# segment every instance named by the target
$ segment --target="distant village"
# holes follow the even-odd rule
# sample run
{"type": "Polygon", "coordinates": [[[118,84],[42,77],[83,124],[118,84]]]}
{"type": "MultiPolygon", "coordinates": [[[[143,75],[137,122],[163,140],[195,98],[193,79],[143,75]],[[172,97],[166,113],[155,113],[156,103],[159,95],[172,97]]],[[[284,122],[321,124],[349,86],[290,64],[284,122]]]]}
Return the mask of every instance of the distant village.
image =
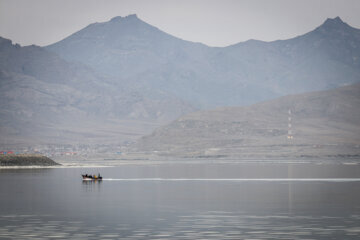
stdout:
{"type": "Polygon", "coordinates": [[[48,157],[59,156],[81,156],[93,154],[114,154],[121,155],[130,143],[131,142],[127,142],[122,145],[112,145],[98,144],[90,145],[84,144],[72,145],[68,144],[64,145],[45,145],[22,147],[17,147],[15,148],[3,147],[2,150],[0,145],[0,155],[8,155],[31,154],[40,154],[48,157]]]}

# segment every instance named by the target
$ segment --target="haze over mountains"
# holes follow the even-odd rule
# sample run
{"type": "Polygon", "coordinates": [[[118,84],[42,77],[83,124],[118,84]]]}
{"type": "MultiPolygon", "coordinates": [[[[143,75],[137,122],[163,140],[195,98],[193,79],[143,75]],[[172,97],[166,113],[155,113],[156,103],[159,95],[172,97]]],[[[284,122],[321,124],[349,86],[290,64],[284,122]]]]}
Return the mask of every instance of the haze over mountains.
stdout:
{"type": "Polygon", "coordinates": [[[360,81],[360,30],[351,27],[338,18],[326,20],[323,25],[311,32],[293,39],[283,41],[267,42],[252,40],[223,48],[216,48],[208,47],[202,44],[184,41],[169,35],[143,22],[135,15],[131,15],[124,18],[117,17],[106,23],[95,23],[59,42],[46,47],[67,60],[83,63],[103,74],[121,79],[122,84],[142,89],[161,90],[202,108],[207,107],[248,104],[288,94],[327,89],[360,81]]]}
{"type": "Polygon", "coordinates": [[[206,109],[222,106],[241,106],[289,94],[328,89],[350,84],[360,82],[360,30],[350,27],[339,18],[329,19],[313,31],[293,39],[270,42],[252,40],[222,48],[209,47],[200,43],[189,42],[172,36],[142,21],[135,14],[125,17],[116,17],[106,23],[95,23],[54,44],[43,48],[35,46],[22,47],[2,38],[0,40],[0,97],[1,101],[0,124],[1,144],[66,143],[75,143],[93,141],[121,142],[137,139],[158,127],[196,109],[206,109]]]}

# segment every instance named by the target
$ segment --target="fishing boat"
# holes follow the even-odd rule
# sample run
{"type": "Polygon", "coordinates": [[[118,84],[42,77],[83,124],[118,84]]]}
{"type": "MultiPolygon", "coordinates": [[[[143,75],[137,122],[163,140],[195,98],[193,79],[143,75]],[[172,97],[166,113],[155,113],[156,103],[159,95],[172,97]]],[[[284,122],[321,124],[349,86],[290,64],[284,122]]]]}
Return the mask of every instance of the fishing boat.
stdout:
{"type": "Polygon", "coordinates": [[[95,181],[96,180],[102,180],[102,176],[99,175],[101,174],[95,175],[90,175],[92,174],[88,175],[90,174],[84,174],[83,176],[82,174],[82,179],[85,180],[95,181]]]}

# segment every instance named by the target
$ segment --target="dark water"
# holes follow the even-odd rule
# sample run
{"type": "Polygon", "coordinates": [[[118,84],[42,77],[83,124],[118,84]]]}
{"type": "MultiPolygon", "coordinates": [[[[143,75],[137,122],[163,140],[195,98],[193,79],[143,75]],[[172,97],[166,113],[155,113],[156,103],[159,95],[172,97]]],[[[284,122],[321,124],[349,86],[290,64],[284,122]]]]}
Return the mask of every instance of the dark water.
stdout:
{"type": "Polygon", "coordinates": [[[64,168],[42,169],[0,169],[0,239],[360,239],[360,165],[268,164],[160,164],[158,165],[129,165],[107,168],[64,168]],[[81,181],[80,173],[99,173],[105,177],[102,182],[81,181]]]}

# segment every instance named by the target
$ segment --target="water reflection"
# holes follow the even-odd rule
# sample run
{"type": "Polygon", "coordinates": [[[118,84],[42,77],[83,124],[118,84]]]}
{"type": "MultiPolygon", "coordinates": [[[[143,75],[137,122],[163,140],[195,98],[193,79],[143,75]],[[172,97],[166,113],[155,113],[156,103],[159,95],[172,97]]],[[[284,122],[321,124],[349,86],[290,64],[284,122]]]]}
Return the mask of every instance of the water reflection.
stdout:
{"type": "Polygon", "coordinates": [[[101,189],[102,180],[82,180],[82,189],[86,191],[87,192],[100,191],[101,189]]]}
{"type": "MultiPolygon", "coordinates": [[[[290,182],[288,182],[288,210],[289,214],[292,214],[293,205],[292,207],[293,199],[293,184],[290,180],[290,182]]],[[[288,178],[292,178],[294,177],[293,172],[293,165],[289,164],[291,165],[288,165],[288,178]]]]}

